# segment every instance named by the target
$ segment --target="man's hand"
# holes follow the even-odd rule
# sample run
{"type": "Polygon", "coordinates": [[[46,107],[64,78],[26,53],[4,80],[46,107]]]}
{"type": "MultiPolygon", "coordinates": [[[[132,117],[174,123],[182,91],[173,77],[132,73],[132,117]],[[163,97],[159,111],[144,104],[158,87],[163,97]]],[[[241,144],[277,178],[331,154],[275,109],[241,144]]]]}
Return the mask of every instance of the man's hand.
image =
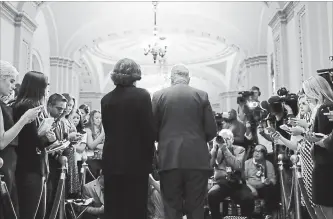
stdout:
{"type": "Polygon", "coordinates": [[[269,178],[265,178],[264,183],[266,185],[267,185],[271,184],[271,180],[269,178]]]}
{"type": "Polygon", "coordinates": [[[82,134],[75,132],[73,132],[68,135],[68,140],[71,142],[73,142],[81,140],[82,136],[82,134]]]}
{"type": "Polygon", "coordinates": [[[258,196],[258,193],[256,189],[251,185],[247,183],[248,189],[249,187],[251,191],[253,196],[256,197],[258,196]]]}
{"type": "Polygon", "coordinates": [[[221,151],[224,151],[222,152],[226,151],[227,147],[227,144],[225,143],[221,144],[218,144],[219,149],[221,149],[221,151]]]}

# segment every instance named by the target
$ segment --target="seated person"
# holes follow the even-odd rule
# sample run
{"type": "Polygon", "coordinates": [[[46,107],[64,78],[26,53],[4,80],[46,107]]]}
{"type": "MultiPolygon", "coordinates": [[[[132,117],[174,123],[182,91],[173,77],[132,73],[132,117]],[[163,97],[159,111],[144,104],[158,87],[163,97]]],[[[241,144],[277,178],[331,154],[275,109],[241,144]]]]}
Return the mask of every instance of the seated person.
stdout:
{"type": "Polygon", "coordinates": [[[101,172],[100,176],[96,179],[84,185],[82,192],[82,198],[85,199],[93,198],[94,199],[91,207],[90,205],[85,212],[84,219],[103,219],[104,209],[104,176],[101,170],[101,172]]]}
{"type": "Polygon", "coordinates": [[[265,146],[258,144],[254,150],[253,157],[245,162],[245,177],[247,185],[251,189],[253,194],[265,200],[266,212],[264,214],[271,215],[274,208],[274,203],[278,201],[276,201],[276,195],[274,186],[276,183],[275,173],[273,165],[270,161],[266,160],[265,157],[267,154],[267,149],[265,146]]]}
{"type": "Polygon", "coordinates": [[[254,197],[250,189],[246,184],[244,179],[242,179],[242,170],[244,162],[245,150],[243,147],[233,145],[233,135],[231,130],[226,129],[222,129],[219,135],[223,137],[225,143],[218,142],[214,139],[214,145],[211,151],[211,163],[214,168],[214,179],[213,186],[208,193],[208,203],[211,213],[213,219],[220,219],[221,215],[219,209],[220,203],[227,197],[229,197],[241,206],[242,216],[251,216],[254,209],[254,197]]]}

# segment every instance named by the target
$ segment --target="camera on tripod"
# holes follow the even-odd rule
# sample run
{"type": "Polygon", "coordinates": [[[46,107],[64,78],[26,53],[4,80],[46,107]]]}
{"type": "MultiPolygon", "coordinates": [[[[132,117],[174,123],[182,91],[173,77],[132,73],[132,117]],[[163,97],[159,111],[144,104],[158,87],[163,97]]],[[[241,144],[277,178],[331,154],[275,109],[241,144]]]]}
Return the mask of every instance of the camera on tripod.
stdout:
{"type": "Polygon", "coordinates": [[[243,104],[247,104],[248,102],[249,100],[250,102],[250,96],[251,98],[254,94],[254,92],[252,91],[242,91],[237,94],[241,95],[237,97],[237,104],[241,105],[243,104]]]}

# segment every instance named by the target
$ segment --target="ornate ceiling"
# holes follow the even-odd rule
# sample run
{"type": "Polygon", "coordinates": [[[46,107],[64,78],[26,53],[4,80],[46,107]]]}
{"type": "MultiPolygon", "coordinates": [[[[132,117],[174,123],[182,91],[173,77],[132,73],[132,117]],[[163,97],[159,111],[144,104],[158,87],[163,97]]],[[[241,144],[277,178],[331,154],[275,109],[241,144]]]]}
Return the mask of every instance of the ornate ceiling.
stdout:
{"type": "MultiPolygon", "coordinates": [[[[183,63],[188,65],[192,74],[191,84],[202,89],[209,89],[213,94],[228,90],[233,72],[234,65],[239,62],[240,57],[253,56],[266,53],[268,24],[273,8],[281,7],[276,3],[268,2],[159,2],[157,9],[157,23],[160,35],[166,37],[168,48],[166,59],[167,71],[176,63],[183,63]]],[[[84,68],[81,79],[83,84],[81,91],[88,91],[105,92],[111,88],[109,76],[110,70],[117,60],[126,57],[134,59],[142,66],[144,75],[140,85],[150,90],[159,89],[165,82],[160,68],[153,64],[151,55],[145,56],[143,52],[143,45],[153,36],[153,7],[151,2],[49,2],[42,5],[48,10],[54,24],[51,37],[56,36],[57,49],[52,51],[57,51],[57,56],[67,57],[80,63],[84,68]]]]}

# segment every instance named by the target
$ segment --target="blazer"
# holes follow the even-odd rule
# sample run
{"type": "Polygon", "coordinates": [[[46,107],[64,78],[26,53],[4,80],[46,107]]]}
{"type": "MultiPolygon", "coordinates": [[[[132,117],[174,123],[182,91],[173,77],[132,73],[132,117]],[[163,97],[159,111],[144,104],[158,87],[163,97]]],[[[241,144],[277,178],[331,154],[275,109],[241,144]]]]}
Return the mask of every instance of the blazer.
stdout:
{"type": "Polygon", "coordinates": [[[184,84],[177,84],[154,93],[152,101],[158,145],[158,153],[157,153],[160,171],[175,169],[193,169],[212,170],[210,166],[210,157],[207,143],[216,136],[217,129],[214,115],[206,92],[196,89],[184,84]]]}
{"type": "MultiPolygon", "coordinates": [[[[324,141],[325,148],[323,148],[315,144],[313,148],[312,154],[315,164],[326,164],[333,165],[333,148],[332,135],[331,135],[326,139],[324,141]]],[[[328,105],[324,104],[318,108],[314,122],[313,129],[312,131],[317,133],[321,133],[327,135],[332,132],[333,128],[333,122],[330,122],[327,117],[323,114],[329,112],[328,107],[330,107],[333,105],[328,105]]]]}
{"type": "Polygon", "coordinates": [[[104,96],[101,101],[101,106],[102,122],[105,134],[105,138],[102,161],[104,175],[109,174],[149,174],[152,170],[152,163],[155,138],[153,117],[151,99],[150,94],[144,89],[133,86],[122,86],[118,85],[115,89],[104,96]]]}

